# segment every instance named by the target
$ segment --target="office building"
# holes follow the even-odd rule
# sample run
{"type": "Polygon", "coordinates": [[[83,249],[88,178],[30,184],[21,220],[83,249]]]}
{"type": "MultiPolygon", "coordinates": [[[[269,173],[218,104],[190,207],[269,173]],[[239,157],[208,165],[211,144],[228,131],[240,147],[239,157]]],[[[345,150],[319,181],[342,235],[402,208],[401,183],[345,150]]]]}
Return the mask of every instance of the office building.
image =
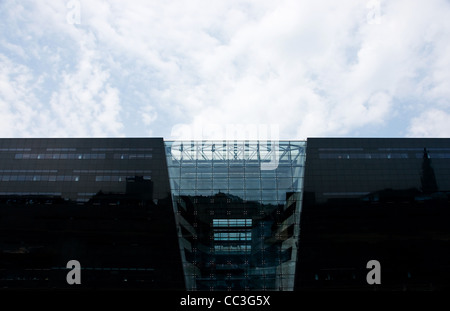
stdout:
{"type": "Polygon", "coordinates": [[[163,140],[156,138],[142,139],[126,138],[77,139],[0,139],[0,286],[10,288],[66,288],[75,286],[92,289],[99,288],[117,289],[137,288],[158,290],[166,288],[183,289],[184,283],[171,200],[170,189],[163,140]],[[65,279],[69,271],[66,265],[71,260],[77,260],[81,267],[81,285],[69,285],[65,279]]]}
{"type": "Polygon", "coordinates": [[[447,280],[450,276],[450,139],[389,138],[310,138],[303,141],[165,141],[161,138],[32,138],[26,139],[0,139],[0,285],[4,288],[68,288],[72,286],[90,289],[211,290],[255,290],[286,291],[316,289],[344,290],[349,289],[423,290],[448,288],[447,280]],[[81,285],[69,285],[65,277],[70,270],[65,264],[76,259],[81,265],[81,285]],[[370,259],[381,263],[381,284],[369,285],[366,279],[370,259]]]}

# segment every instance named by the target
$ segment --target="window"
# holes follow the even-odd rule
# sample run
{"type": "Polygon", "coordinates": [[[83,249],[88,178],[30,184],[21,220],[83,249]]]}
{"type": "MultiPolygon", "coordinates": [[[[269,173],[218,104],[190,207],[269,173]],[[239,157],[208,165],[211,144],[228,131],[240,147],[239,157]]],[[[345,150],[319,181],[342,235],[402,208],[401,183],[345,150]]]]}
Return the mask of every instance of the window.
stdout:
{"type": "Polygon", "coordinates": [[[214,235],[214,240],[219,241],[251,241],[251,232],[215,232],[214,235]]]}
{"type": "Polygon", "coordinates": [[[260,179],[258,178],[246,178],[245,181],[245,185],[246,189],[260,189],[260,179]]]}
{"type": "Polygon", "coordinates": [[[232,189],[244,189],[244,182],[243,178],[230,178],[229,181],[229,188],[232,189]]]}
{"type": "Polygon", "coordinates": [[[224,178],[213,178],[214,188],[216,190],[227,190],[228,188],[228,179],[224,178]]]}
{"type": "Polygon", "coordinates": [[[250,219],[213,219],[213,227],[251,227],[252,225],[252,219],[248,218],[250,219]]]}

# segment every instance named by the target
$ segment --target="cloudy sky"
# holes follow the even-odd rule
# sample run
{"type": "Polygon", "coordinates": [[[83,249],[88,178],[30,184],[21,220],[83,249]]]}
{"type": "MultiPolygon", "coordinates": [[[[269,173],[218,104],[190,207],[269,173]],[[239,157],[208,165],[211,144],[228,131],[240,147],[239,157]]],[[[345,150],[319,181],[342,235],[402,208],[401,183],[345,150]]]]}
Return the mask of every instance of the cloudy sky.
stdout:
{"type": "Polygon", "coordinates": [[[208,138],[222,138],[227,128],[254,125],[261,130],[276,127],[281,139],[298,139],[321,136],[379,137],[450,137],[450,0],[328,0],[310,1],[290,0],[268,1],[212,0],[167,1],[131,0],[127,1],[73,0],[24,1],[0,0],[0,137],[138,137],[153,136],[173,138],[195,129],[208,138]]]}

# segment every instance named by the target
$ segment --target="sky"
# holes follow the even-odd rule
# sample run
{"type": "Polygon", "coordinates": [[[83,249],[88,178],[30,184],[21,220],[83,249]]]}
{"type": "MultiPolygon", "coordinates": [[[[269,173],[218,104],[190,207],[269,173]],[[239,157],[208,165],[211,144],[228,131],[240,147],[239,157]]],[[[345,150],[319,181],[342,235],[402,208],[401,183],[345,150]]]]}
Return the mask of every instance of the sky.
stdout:
{"type": "Polygon", "coordinates": [[[222,139],[245,134],[251,139],[272,136],[281,139],[304,139],[308,137],[450,137],[450,0],[319,0],[313,1],[291,0],[204,0],[174,1],[148,0],[108,1],[98,0],[51,0],[29,1],[0,0],[0,137],[145,137],[222,139]]]}

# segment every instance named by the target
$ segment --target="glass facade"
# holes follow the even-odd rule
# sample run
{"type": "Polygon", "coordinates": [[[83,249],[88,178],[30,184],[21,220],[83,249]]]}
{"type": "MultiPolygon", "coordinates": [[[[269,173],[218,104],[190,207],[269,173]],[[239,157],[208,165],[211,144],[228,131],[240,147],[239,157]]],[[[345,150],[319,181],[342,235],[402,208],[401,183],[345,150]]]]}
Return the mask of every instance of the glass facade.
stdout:
{"type": "Polygon", "coordinates": [[[0,139],[0,286],[6,288],[63,288],[69,286],[66,281],[66,263],[71,260],[78,260],[81,265],[82,288],[128,288],[183,289],[184,285],[177,242],[163,140],[156,138],[127,138],[81,139],[0,139]]]}
{"type": "Polygon", "coordinates": [[[166,141],[166,152],[180,247],[187,290],[293,290],[297,253],[306,143],[301,141],[264,142],[254,141],[192,141],[174,142],[166,141]]]}
{"type": "Polygon", "coordinates": [[[450,139],[310,138],[306,141],[165,141],[161,138],[43,138],[39,139],[0,139],[0,287],[5,288],[68,288],[66,263],[75,259],[81,263],[82,283],[79,288],[178,290],[257,290],[284,291],[317,289],[338,290],[354,289],[419,290],[450,289],[450,139]],[[371,260],[379,261],[382,268],[381,284],[374,286],[367,283],[367,263],[371,260]]]}
{"type": "Polygon", "coordinates": [[[378,260],[381,265],[381,283],[377,288],[389,290],[418,290],[449,289],[450,265],[450,139],[413,138],[409,139],[311,138],[308,141],[300,240],[298,269],[296,289],[373,289],[365,282],[368,271],[366,265],[369,260],[378,260]]]}

